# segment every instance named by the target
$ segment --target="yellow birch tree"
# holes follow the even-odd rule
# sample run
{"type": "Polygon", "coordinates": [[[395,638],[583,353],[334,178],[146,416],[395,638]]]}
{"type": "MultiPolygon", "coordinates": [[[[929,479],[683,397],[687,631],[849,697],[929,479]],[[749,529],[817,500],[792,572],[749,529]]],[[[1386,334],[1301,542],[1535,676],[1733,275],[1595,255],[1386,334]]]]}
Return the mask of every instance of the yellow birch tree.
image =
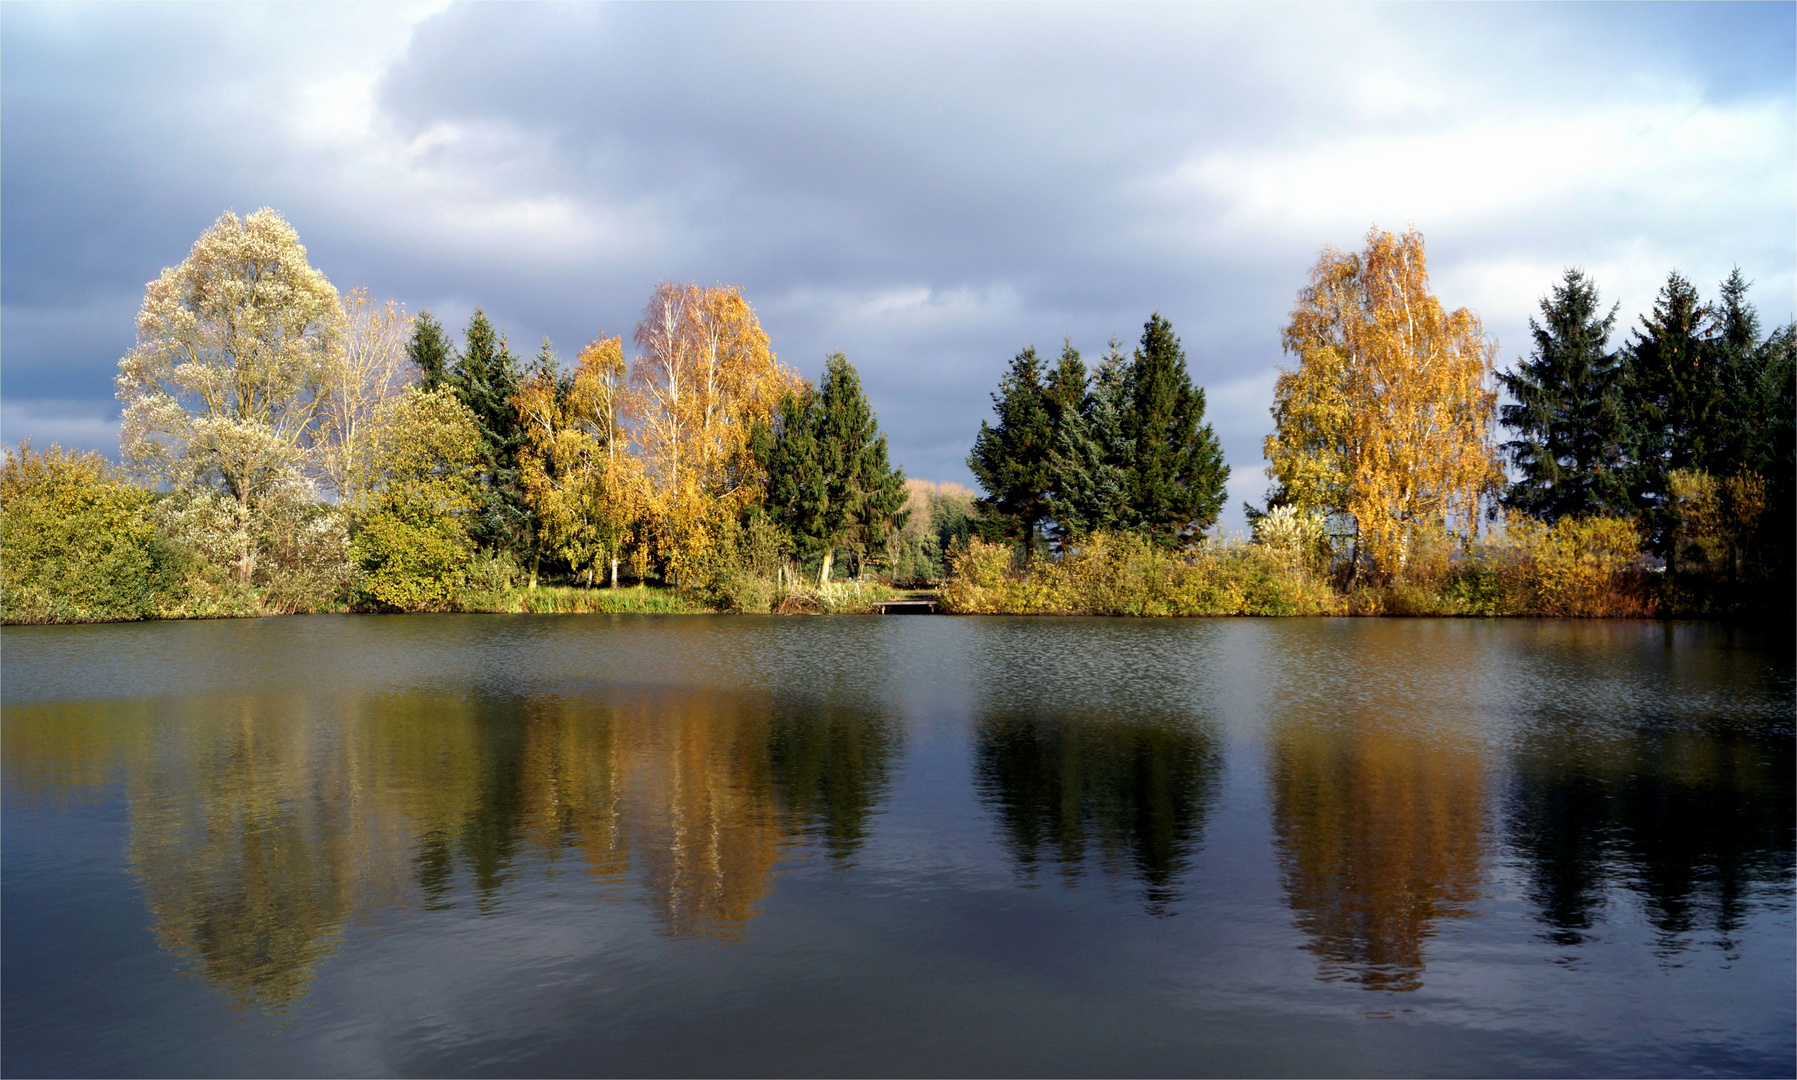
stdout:
{"type": "Polygon", "coordinates": [[[590,584],[603,562],[609,561],[611,586],[617,586],[617,560],[639,514],[643,483],[637,463],[624,446],[621,416],[626,397],[625,364],[620,337],[591,341],[579,354],[575,370],[566,377],[541,369],[521,387],[513,402],[519,413],[524,440],[519,457],[520,476],[528,498],[539,517],[543,549],[567,563],[590,584]]]}
{"type": "Polygon", "coordinates": [[[796,374],[779,364],[749,304],[736,286],[704,287],[663,283],[650,300],[634,335],[641,352],[630,373],[630,410],[643,465],[645,525],[653,556],[678,583],[693,572],[714,550],[731,520],[760,495],[759,478],[749,454],[749,438],[756,421],[771,418],[782,393],[802,385],[796,374]]]}
{"type": "Polygon", "coordinates": [[[1268,502],[1345,516],[1353,524],[1359,554],[1381,572],[1401,571],[1421,532],[1450,530],[1467,537],[1476,532],[1482,501],[1501,479],[1490,437],[1496,397],[1491,385],[1496,343],[1486,337],[1478,316],[1464,308],[1448,312],[1429,290],[1423,236],[1413,228],[1400,235],[1373,228],[1360,253],[1324,248],[1282,334],[1284,347],[1299,363],[1279,376],[1272,410],[1277,430],[1264,442],[1273,488],[1268,502]]]}

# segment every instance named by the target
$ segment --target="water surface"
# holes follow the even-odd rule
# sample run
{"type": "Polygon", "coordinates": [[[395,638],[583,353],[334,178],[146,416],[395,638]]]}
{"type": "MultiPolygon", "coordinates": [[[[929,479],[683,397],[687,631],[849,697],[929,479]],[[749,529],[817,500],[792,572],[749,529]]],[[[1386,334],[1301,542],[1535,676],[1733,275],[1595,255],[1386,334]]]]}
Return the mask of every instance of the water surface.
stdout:
{"type": "Polygon", "coordinates": [[[1701,625],[1532,621],[416,616],[325,617],[6,630],[0,854],[0,1062],[8,1075],[578,1074],[1183,1075],[1790,1075],[1797,1069],[1791,641],[1701,625]]]}

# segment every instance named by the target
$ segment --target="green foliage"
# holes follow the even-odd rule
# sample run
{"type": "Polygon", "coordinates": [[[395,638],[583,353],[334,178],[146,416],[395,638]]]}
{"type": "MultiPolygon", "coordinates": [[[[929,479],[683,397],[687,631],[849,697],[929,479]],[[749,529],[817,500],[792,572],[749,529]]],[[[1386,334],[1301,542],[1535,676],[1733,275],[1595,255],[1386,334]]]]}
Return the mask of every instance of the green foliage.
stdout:
{"type": "Polygon", "coordinates": [[[820,584],[828,583],[835,549],[846,547],[863,560],[869,551],[883,548],[889,531],[904,524],[904,478],[901,470],[890,467],[886,438],[879,431],[855,370],[842,353],[831,354],[817,391],[783,395],[774,424],[758,425],[751,437],[751,449],[767,477],[765,512],[787,533],[797,554],[821,556],[820,584]]]}
{"type": "Polygon", "coordinates": [[[1570,269],[1540,306],[1545,325],[1530,319],[1535,351],[1512,372],[1499,372],[1499,381],[1516,402],[1500,407],[1500,419],[1517,437],[1503,445],[1519,475],[1503,496],[1504,505],[1551,523],[1561,518],[1630,512],[1627,466],[1630,439],[1620,357],[1607,349],[1617,310],[1602,314],[1596,287],[1580,270],[1570,269]]]}
{"type": "Polygon", "coordinates": [[[421,372],[420,388],[427,391],[438,389],[446,384],[456,358],[452,343],[441,325],[429,311],[423,311],[417,318],[407,352],[408,358],[421,372]]]}
{"type": "Polygon", "coordinates": [[[996,428],[983,420],[967,463],[986,495],[978,503],[982,528],[989,538],[1005,538],[1032,547],[1037,530],[1049,517],[1050,465],[1058,423],[1076,404],[1086,378],[1077,354],[1069,345],[1060,368],[1046,379],[1043,364],[1032,346],[1019,351],[992,398],[998,422],[996,428]]]}
{"type": "Polygon", "coordinates": [[[1229,471],[1212,428],[1202,422],[1205,410],[1204,390],[1193,386],[1186,369],[1184,354],[1170,324],[1156,312],[1148,321],[1129,371],[1129,407],[1122,424],[1122,434],[1133,450],[1128,478],[1129,527],[1165,547],[1190,543],[1213,524],[1221,507],[1229,471]]]}
{"type": "Polygon", "coordinates": [[[480,309],[475,310],[465,334],[465,343],[445,381],[473,419],[479,432],[482,462],[479,504],[469,523],[469,534],[480,547],[524,554],[531,545],[533,517],[519,477],[518,456],[524,441],[519,415],[513,403],[521,384],[521,368],[505,341],[480,309]]]}
{"type": "Polygon", "coordinates": [[[978,503],[986,539],[1003,538],[1023,544],[1028,558],[1039,530],[1048,528],[1062,545],[1101,529],[1135,532],[1169,548],[1189,544],[1214,523],[1222,502],[1228,470],[1212,428],[1203,422],[1205,394],[1190,382],[1182,349],[1168,322],[1156,313],[1146,323],[1139,349],[1126,361],[1115,341],[1097,370],[1089,374],[1078,352],[1068,343],[1056,368],[1047,372],[1032,347],[1019,352],[993,397],[998,426],[983,423],[967,463],[987,495],[978,503]]]}
{"type": "Polygon", "coordinates": [[[435,610],[447,607],[463,587],[474,546],[467,521],[482,504],[481,470],[485,462],[483,441],[473,416],[450,389],[410,390],[393,404],[379,424],[364,460],[358,528],[351,542],[358,569],[355,588],[356,604],[381,610],[435,610]]]}
{"type": "Polygon", "coordinates": [[[909,480],[906,484],[907,496],[906,515],[903,526],[888,538],[885,556],[886,574],[893,583],[904,586],[933,585],[947,576],[949,554],[964,547],[975,529],[974,495],[959,484],[909,480]]]}
{"type": "Polygon", "coordinates": [[[354,547],[362,573],[357,582],[358,606],[391,611],[424,611],[445,609],[461,589],[471,549],[465,530],[455,520],[389,509],[376,512],[363,521],[355,536],[354,547]]]}
{"type": "Polygon", "coordinates": [[[151,495],[120,476],[105,458],[57,448],[39,454],[26,442],[0,462],[0,613],[7,623],[130,620],[156,617],[166,605],[179,602],[191,560],[157,533],[148,513],[151,495]]]}
{"type": "Polygon", "coordinates": [[[456,598],[455,611],[474,613],[549,614],[700,614],[708,610],[705,606],[673,589],[639,584],[617,588],[599,587],[540,586],[536,589],[509,587],[493,590],[465,590],[456,598]]]}
{"type": "Polygon", "coordinates": [[[1115,338],[1095,371],[1078,410],[1068,416],[1056,436],[1052,459],[1053,490],[1048,503],[1061,540],[1084,536],[1095,531],[1125,529],[1131,520],[1129,488],[1135,453],[1133,444],[1123,429],[1130,406],[1131,365],[1115,338]]]}

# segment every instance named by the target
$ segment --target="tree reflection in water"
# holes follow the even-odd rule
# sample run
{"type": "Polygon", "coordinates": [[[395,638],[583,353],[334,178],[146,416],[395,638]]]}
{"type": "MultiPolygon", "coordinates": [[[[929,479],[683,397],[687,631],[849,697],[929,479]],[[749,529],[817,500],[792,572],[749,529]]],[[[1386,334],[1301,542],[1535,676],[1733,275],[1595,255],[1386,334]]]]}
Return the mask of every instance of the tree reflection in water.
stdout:
{"type": "Polygon", "coordinates": [[[1415,733],[1374,720],[1349,722],[1283,722],[1272,729],[1270,772],[1275,838],[1287,900],[1308,940],[1305,947],[1322,959],[1321,979],[1351,981],[1379,991],[1410,991],[1422,986],[1425,944],[1441,919],[1465,917],[1478,890],[1482,852],[1484,785],[1481,760],[1474,747],[1439,733],[1415,733]]]}
{"type": "Polygon", "coordinates": [[[614,900],[623,896],[634,867],[637,892],[669,936],[740,940],[766,889],[783,840],[814,836],[836,864],[851,862],[886,794],[901,739],[896,724],[856,719],[858,712],[699,691],[664,691],[605,699],[397,696],[351,701],[253,697],[58,709],[53,722],[28,723],[28,709],[8,711],[6,759],[11,778],[42,794],[66,797],[122,778],[128,804],[131,865],[142,881],[157,941],[243,1005],[278,1011],[300,999],[350,921],[407,906],[446,908],[468,894],[481,915],[498,910],[529,855],[551,872],[571,854],[614,900]]]}
{"type": "Polygon", "coordinates": [[[1128,717],[1079,717],[1063,714],[986,715],[976,725],[975,774],[978,793],[998,818],[1004,841],[1023,876],[1030,877],[1043,862],[1053,863],[1068,880],[1079,877],[1090,849],[1107,872],[1132,875],[1142,885],[1144,901],[1151,914],[1172,914],[1181,896],[1180,883],[1201,840],[1203,822],[1215,800],[1222,759],[1218,741],[1206,726],[1179,719],[1128,717]]]}
{"type": "Polygon", "coordinates": [[[1754,894],[1771,903],[1786,903],[1797,833],[1796,763],[1788,725],[1750,723],[1737,718],[1706,725],[1711,731],[1646,723],[1624,726],[1550,713],[1530,723],[1518,745],[1506,802],[1506,833],[1528,876],[1530,895],[1548,940],[1567,947],[1581,944],[1603,918],[1613,888],[1637,895],[1665,954],[1682,951],[1694,931],[1712,931],[1716,946],[1732,952],[1754,894]]]}

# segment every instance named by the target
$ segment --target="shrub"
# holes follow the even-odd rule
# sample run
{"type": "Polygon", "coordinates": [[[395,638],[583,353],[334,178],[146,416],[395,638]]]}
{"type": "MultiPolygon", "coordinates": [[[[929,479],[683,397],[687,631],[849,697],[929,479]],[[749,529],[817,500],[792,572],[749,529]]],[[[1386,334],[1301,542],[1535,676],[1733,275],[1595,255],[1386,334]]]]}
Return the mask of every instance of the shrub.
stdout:
{"type": "Polygon", "coordinates": [[[1623,617],[1652,615],[1654,607],[1641,573],[1641,534],[1634,520],[1617,517],[1563,518],[1550,527],[1530,518],[1514,518],[1507,527],[1507,551],[1501,553],[1500,577],[1503,581],[1506,612],[1575,617],[1623,617]]]}
{"type": "Polygon", "coordinates": [[[124,479],[101,455],[63,450],[53,444],[46,453],[35,452],[26,441],[0,463],[0,613],[8,623],[150,619],[180,599],[189,559],[159,535],[149,516],[150,493],[124,479]]]}
{"type": "Polygon", "coordinates": [[[1270,550],[1261,545],[1213,544],[1189,551],[1170,551],[1133,534],[1096,532],[1057,559],[1038,559],[1026,569],[1013,569],[1010,549],[974,539],[953,560],[953,575],[941,591],[945,609],[962,613],[1075,614],[1157,616],[1329,614],[1340,610],[1340,604],[1321,577],[1307,567],[1295,552],[1270,550]]]}
{"type": "Polygon", "coordinates": [[[358,607],[390,611],[444,610],[462,593],[468,574],[471,544],[461,520],[437,515],[403,513],[397,509],[383,509],[365,517],[351,542],[357,566],[353,600],[358,607]]]}

